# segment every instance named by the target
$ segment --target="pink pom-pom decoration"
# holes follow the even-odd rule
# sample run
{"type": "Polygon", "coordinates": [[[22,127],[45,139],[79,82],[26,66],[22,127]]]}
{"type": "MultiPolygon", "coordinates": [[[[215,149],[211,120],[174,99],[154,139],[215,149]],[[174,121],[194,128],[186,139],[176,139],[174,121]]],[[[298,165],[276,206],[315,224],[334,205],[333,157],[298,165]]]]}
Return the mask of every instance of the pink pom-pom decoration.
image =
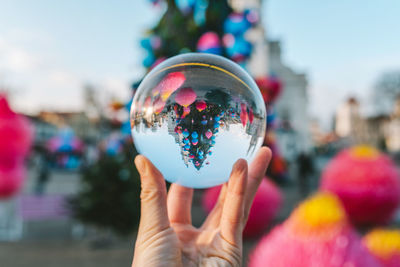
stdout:
{"type": "Polygon", "coordinates": [[[366,225],[386,223],[391,219],[400,202],[400,177],[395,165],[390,158],[371,147],[365,146],[358,146],[341,152],[328,164],[322,174],[321,189],[335,193],[341,199],[351,221],[356,224],[361,225],[366,225]]]}
{"type": "Polygon", "coordinates": [[[187,87],[179,90],[175,97],[175,101],[182,106],[187,107],[193,103],[196,99],[197,96],[195,92],[192,88],[187,87]]]}
{"type": "Polygon", "coordinates": [[[11,110],[5,97],[0,95],[0,164],[4,163],[9,165],[11,160],[14,164],[15,162],[13,161],[22,162],[29,152],[33,137],[33,129],[31,125],[28,120],[24,117],[15,113],[11,110]]]}
{"type": "Polygon", "coordinates": [[[0,199],[3,199],[8,198],[12,196],[18,192],[21,189],[26,173],[24,166],[20,164],[18,164],[12,168],[0,166],[0,199]]]}
{"type": "Polygon", "coordinates": [[[371,253],[377,257],[384,267],[400,267],[400,229],[376,229],[367,234],[363,239],[365,245],[371,253]]]}
{"type": "Polygon", "coordinates": [[[262,267],[266,266],[283,267],[307,267],[311,266],[326,267],[382,267],[376,258],[369,253],[362,243],[359,237],[347,221],[346,214],[340,202],[333,194],[327,193],[319,193],[302,203],[283,224],[276,227],[260,241],[250,256],[249,267],[262,267]]]}
{"type": "MultiPolygon", "coordinates": [[[[248,220],[245,228],[243,234],[244,238],[252,238],[256,237],[264,232],[271,222],[275,217],[282,203],[282,195],[279,189],[269,180],[266,177],[261,183],[256,194],[253,204],[251,208],[248,220]]],[[[206,190],[203,196],[202,201],[202,205],[204,210],[208,213],[210,212],[216,203],[222,186],[218,186],[206,190]]]]}

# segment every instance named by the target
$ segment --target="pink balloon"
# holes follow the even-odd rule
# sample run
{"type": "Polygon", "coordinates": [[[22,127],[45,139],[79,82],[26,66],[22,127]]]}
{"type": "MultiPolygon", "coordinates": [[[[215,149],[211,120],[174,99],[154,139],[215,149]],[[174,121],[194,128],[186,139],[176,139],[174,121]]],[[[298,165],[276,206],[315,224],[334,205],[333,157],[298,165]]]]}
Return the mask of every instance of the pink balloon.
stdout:
{"type": "Polygon", "coordinates": [[[5,166],[0,166],[0,199],[3,199],[8,198],[12,196],[18,192],[22,187],[24,179],[26,175],[26,172],[23,166],[24,165],[18,165],[13,168],[3,167],[5,166]]]}
{"type": "Polygon", "coordinates": [[[187,87],[185,88],[180,89],[175,97],[175,101],[182,106],[187,107],[193,103],[195,101],[197,96],[195,92],[192,88],[187,87]]]}
{"type": "MultiPolygon", "coordinates": [[[[248,221],[244,230],[243,235],[246,238],[252,238],[256,237],[264,232],[271,222],[275,217],[281,206],[282,202],[282,195],[280,191],[277,186],[272,183],[268,178],[264,178],[261,183],[256,194],[253,204],[250,210],[248,221]]],[[[210,212],[214,206],[218,198],[222,186],[218,186],[206,190],[203,196],[202,200],[202,204],[203,208],[206,212],[210,212]]]]}
{"type": "Polygon", "coordinates": [[[24,117],[15,113],[11,110],[5,97],[0,96],[0,164],[4,161],[17,160],[21,161],[29,153],[33,137],[33,128],[29,121],[24,117]]]}

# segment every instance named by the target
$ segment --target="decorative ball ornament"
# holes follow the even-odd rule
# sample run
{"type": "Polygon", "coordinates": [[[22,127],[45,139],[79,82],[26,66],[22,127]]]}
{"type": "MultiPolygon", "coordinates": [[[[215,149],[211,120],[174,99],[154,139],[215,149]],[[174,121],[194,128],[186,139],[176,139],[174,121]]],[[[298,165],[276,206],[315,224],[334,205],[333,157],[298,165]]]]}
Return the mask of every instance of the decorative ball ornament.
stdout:
{"type": "Polygon", "coordinates": [[[321,189],[335,193],[341,200],[352,222],[359,225],[383,224],[389,221],[400,203],[400,180],[399,173],[391,159],[374,148],[367,146],[358,146],[353,148],[342,151],[328,164],[322,174],[321,189]]]}
{"type": "Polygon", "coordinates": [[[317,193],[317,194],[303,202],[293,211],[291,215],[283,224],[276,227],[267,235],[263,237],[250,256],[250,260],[249,267],[273,266],[276,267],[296,267],[313,266],[336,267],[350,266],[355,267],[381,267],[380,263],[368,251],[362,244],[358,235],[351,227],[346,218],[346,213],[341,204],[340,200],[332,194],[326,193],[317,193]]]}
{"type": "Polygon", "coordinates": [[[363,238],[363,242],[368,249],[373,255],[377,257],[384,267],[400,267],[400,229],[375,229],[369,233],[363,238]]]}
{"type": "MultiPolygon", "coordinates": [[[[243,238],[255,238],[265,231],[277,214],[282,204],[282,194],[277,186],[271,182],[266,176],[262,181],[255,196],[249,215],[247,223],[243,233],[243,238]]],[[[202,199],[202,205],[204,210],[208,213],[212,210],[218,199],[221,188],[221,186],[210,188],[204,192],[202,199]]]]}
{"type": "Polygon", "coordinates": [[[205,53],[209,53],[219,55],[222,53],[222,49],[220,39],[217,33],[213,32],[210,31],[203,34],[199,39],[197,45],[197,51],[200,52],[205,53]]]}
{"type": "Polygon", "coordinates": [[[184,186],[196,188],[212,187],[227,181],[233,164],[238,158],[244,158],[250,161],[263,142],[266,124],[266,115],[265,106],[258,88],[250,76],[239,66],[223,57],[209,54],[195,53],[189,53],[177,56],[164,61],[150,72],[140,85],[135,95],[131,110],[131,124],[133,140],[138,151],[150,159],[163,174],[166,180],[178,183],[184,186]]]}

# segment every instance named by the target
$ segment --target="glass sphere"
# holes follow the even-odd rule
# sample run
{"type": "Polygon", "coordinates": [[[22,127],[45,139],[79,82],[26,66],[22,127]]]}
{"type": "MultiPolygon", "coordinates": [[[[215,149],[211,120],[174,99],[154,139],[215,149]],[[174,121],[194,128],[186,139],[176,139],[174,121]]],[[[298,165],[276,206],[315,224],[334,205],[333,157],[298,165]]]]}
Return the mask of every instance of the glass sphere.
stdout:
{"type": "Polygon", "coordinates": [[[240,157],[250,161],[263,142],[266,125],[266,110],[260,91],[255,83],[245,70],[235,63],[223,57],[209,54],[195,53],[188,53],[173,57],[165,61],[150,71],[141,83],[134,97],[131,112],[131,124],[133,140],[138,151],[152,161],[155,166],[161,171],[167,181],[194,188],[204,188],[222,184],[228,180],[233,165],[240,157]]]}

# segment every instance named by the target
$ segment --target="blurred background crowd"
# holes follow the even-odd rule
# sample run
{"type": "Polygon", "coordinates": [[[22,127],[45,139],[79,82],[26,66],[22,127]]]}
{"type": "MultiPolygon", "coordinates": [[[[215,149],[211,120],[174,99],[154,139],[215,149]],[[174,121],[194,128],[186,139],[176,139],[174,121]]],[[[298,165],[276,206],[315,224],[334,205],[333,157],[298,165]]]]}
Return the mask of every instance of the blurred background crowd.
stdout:
{"type": "MultiPolygon", "coordinates": [[[[140,211],[139,203],[140,183],[133,161],[136,153],[131,136],[129,114],[132,98],[145,74],[165,59],[181,53],[200,52],[222,55],[238,63],[249,72],[260,88],[268,112],[265,144],[273,150],[273,159],[258,192],[244,234],[245,266],[400,266],[400,94],[399,37],[395,34],[400,6],[397,2],[341,1],[333,3],[248,0],[152,0],[105,2],[90,1],[83,3],[72,1],[60,4],[49,1],[6,1],[0,1],[0,266],[128,266],[131,261],[140,211]]],[[[213,206],[220,190],[216,188],[194,191],[193,221],[198,227],[213,206]]]]}

